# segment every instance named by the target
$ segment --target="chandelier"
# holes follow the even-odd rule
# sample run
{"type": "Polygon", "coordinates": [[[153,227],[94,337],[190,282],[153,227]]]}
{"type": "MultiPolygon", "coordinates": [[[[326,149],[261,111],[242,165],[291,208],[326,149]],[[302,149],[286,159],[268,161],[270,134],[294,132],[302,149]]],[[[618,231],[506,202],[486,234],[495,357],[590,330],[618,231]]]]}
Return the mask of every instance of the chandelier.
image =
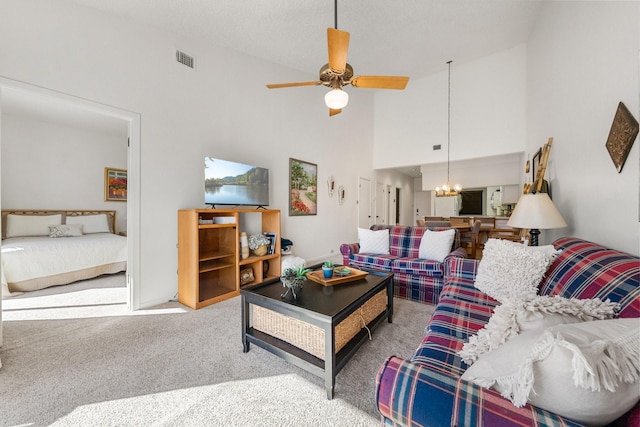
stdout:
{"type": "Polygon", "coordinates": [[[447,62],[448,66],[448,110],[447,133],[447,179],[446,184],[444,184],[435,188],[435,194],[437,197],[448,196],[455,196],[459,194],[461,190],[461,186],[457,184],[452,186],[450,182],[450,178],[449,174],[450,170],[450,127],[451,96],[451,60],[447,62]]]}

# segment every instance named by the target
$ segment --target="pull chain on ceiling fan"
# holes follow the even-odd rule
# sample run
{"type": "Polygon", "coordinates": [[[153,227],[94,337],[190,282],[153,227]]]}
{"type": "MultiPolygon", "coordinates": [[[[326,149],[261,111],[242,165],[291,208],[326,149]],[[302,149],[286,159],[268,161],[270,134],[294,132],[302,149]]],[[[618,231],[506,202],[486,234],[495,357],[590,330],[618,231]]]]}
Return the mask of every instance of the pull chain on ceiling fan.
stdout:
{"type": "Polygon", "coordinates": [[[341,89],[348,84],[358,88],[371,88],[404,90],[410,77],[398,76],[355,76],[352,66],[346,62],[349,44],[350,32],[337,30],[337,0],[334,0],[334,28],[327,28],[328,54],[328,63],[321,67],[318,81],[272,84],[266,84],[269,89],[290,87],[323,85],[332,88],[325,96],[325,103],[329,109],[329,116],[338,115],[348,103],[349,95],[341,89]]]}

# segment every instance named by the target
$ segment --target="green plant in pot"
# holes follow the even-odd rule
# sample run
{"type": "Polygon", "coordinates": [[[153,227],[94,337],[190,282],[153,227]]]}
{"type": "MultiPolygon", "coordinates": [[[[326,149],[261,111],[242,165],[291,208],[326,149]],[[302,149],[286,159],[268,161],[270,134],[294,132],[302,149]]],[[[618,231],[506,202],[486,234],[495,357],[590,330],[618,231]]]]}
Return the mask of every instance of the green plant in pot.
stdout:
{"type": "Polygon", "coordinates": [[[263,234],[254,234],[248,237],[248,242],[249,248],[253,251],[256,256],[264,256],[267,252],[267,246],[270,242],[268,237],[263,234]]]}
{"type": "Polygon", "coordinates": [[[303,266],[299,266],[294,268],[288,268],[283,271],[281,275],[281,281],[284,287],[288,289],[280,296],[283,298],[287,296],[290,290],[295,300],[297,297],[295,290],[302,288],[303,283],[306,279],[306,274],[311,271],[303,266]]]}
{"type": "Polygon", "coordinates": [[[323,276],[326,280],[327,279],[331,278],[333,275],[333,271],[334,263],[331,261],[325,261],[323,265],[322,266],[323,276]]]}

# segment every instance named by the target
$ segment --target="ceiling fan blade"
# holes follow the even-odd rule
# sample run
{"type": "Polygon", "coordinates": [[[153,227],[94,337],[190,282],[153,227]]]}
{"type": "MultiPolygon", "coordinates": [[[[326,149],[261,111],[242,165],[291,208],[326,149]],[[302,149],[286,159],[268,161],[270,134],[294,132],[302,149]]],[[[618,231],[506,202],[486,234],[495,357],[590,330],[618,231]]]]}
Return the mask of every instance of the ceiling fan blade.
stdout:
{"type": "Polygon", "coordinates": [[[349,44],[350,33],[332,28],[327,28],[328,52],[328,63],[330,68],[334,71],[340,73],[344,72],[346,67],[347,56],[349,44]]]}
{"type": "Polygon", "coordinates": [[[356,87],[363,88],[395,89],[401,90],[405,89],[410,77],[400,76],[357,76],[350,79],[350,84],[356,87]]]}
{"type": "Polygon", "coordinates": [[[323,83],[320,81],[311,81],[307,82],[298,82],[290,83],[270,84],[266,84],[267,88],[271,89],[280,88],[292,87],[305,86],[311,86],[320,85],[323,83]]]}
{"type": "Polygon", "coordinates": [[[329,115],[330,117],[341,113],[342,109],[329,109],[329,115]]]}

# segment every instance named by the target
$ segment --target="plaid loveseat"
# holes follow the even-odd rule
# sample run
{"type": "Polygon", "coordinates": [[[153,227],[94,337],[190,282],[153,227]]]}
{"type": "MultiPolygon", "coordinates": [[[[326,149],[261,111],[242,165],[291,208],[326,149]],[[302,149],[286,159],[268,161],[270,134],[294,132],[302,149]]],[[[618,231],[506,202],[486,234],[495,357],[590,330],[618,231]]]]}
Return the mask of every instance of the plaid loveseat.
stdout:
{"type": "MultiPolygon", "coordinates": [[[[359,253],[359,243],[341,244],[340,250],[343,257],[343,264],[348,265],[361,269],[375,269],[393,272],[394,296],[432,304],[437,303],[444,281],[444,262],[422,259],[418,258],[421,239],[427,229],[434,231],[448,230],[449,227],[390,226],[385,225],[372,225],[371,230],[389,229],[389,255],[359,253]]],[[[452,248],[457,248],[450,253],[445,260],[451,257],[466,257],[466,252],[463,248],[459,248],[459,234],[457,230],[452,248]]]]}
{"type": "MultiPolygon", "coordinates": [[[[550,412],[530,405],[518,408],[495,391],[485,389],[460,378],[467,366],[457,354],[467,340],[487,323],[497,302],[473,287],[479,261],[452,257],[447,260],[445,268],[445,283],[434,313],[428,323],[425,336],[412,358],[408,361],[392,356],[385,361],[377,374],[376,401],[384,425],[397,426],[574,426],[581,425],[550,412]]],[[[576,238],[562,238],[553,243],[562,252],[549,269],[540,286],[540,295],[608,299],[621,305],[617,317],[640,318],[640,258],[576,238]]],[[[640,425],[640,410],[637,406],[617,421],[615,425],[640,425]]]]}

